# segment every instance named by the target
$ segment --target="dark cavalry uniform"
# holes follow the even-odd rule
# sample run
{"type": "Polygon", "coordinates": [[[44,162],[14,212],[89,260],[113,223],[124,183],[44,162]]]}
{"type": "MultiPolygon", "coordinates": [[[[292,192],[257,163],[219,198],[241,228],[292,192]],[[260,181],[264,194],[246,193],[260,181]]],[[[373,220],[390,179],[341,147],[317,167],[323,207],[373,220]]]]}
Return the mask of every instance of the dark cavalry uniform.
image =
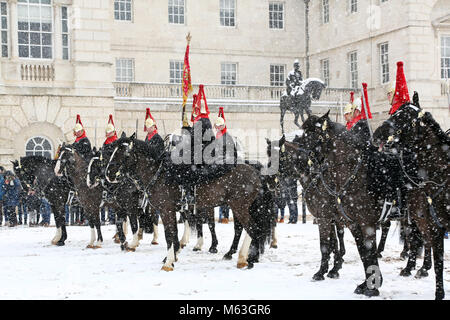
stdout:
{"type": "Polygon", "coordinates": [[[88,160],[90,156],[92,151],[91,144],[88,138],[84,135],[85,136],[80,139],[77,138],[73,144],[73,146],[78,153],[85,159],[83,160],[88,160]]]}
{"type": "Polygon", "coordinates": [[[149,134],[146,136],[145,141],[149,147],[150,149],[151,156],[154,160],[161,156],[164,150],[164,142],[161,136],[156,132],[155,134],[149,134]]]}

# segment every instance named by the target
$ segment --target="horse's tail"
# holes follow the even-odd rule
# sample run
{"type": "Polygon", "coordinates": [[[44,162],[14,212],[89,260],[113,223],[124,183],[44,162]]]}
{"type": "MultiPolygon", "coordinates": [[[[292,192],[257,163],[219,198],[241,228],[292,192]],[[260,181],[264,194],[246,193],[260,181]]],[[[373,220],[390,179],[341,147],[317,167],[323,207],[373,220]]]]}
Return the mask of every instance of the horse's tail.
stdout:
{"type": "Polygon", "coordinates": [[[274,200],[271,193],[263,188],[253,203],[250,208],[250,214],[255,224],[254,230],[253,231],[252,238],[257,241],[260,251],[260,253],[264,253],[264,248],[266,244],[270,243],[272,235],[272,228],[276,219],[275,217],[276,213],[274,209],[274,200]]]}

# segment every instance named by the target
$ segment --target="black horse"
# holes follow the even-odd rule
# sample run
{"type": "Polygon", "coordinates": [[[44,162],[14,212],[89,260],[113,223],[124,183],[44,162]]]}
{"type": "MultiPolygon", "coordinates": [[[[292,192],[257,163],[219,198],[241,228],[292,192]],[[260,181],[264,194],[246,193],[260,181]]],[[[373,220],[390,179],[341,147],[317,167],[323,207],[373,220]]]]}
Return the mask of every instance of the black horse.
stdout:
{"type": "Polygon", "coordinates": [[[322,80],[313,78],[309,78],[304,81],[300,87],[296,87],[291,95],[283,94],[280,100],[280,108],[281,112],[280,121],[283,135],[284,133],[284,118],[285,114],[288,110],[294,113],[295,118],[294,123],[300,128],[298,121],[300,115],[303,123],[304,121],[304,111],[309,117],[311,114],[311,104],[312,100],[319,100],[322,90],[326,87],[322,80]]]}
{"type": "Polygon", "coordinates": [[[324,280],[324,274],[327,273],[328,278],[338,278],[340,270],[344,261],[343,256],[345,255],[344,234],[344,225],[342,217],[339,214],[333,197],[328,194],[320,181],[317,165],[311,162],[311,153],[302,148],[303,138],[299,136],[295,137],[294,142],[287,142],[283,136],[279,141],[272,142],[268,141],[268,154],[275,152],[279,152],[279,164],[280,172],[282,177],[291,176],[296,177],[302,186],[306,203],[310,212],[318,221],[320,240],[321,261],[319,271],[314,274],[313,280],[324,280]],[[334,266],[328,273],[330,256],[333,251],[334,257],[334,266]],[[280,146],[275,150],[276,145],[280,146]]]}
{"type": "Polygon", "coordinates": [[[449,150],[450,138],[433,118],[431,114],[414,105],[407,103],[401,107],[374,132],[374,141],[386,151],[396,155],[401,165],[401,169],[406,177],[410,189],[408,196],[408,210],[411,219],[415,222],[421,233],[426,246],[431,244],[432,248],[436,278],[436,286],[435,299],[441,299],[445,297],[443,278],[444,250],[444,232],[449,229],[450,217],[448,206],[449,193],[448,188],[450,176],[449,171],[450,154],[449,150]]]}
{"type": "Polygon", "coordinates": [[[68,199],[70,190],[70,185],[68,180],[63,178],[57,177],[54,172],[56,161],[42,156],[28,156],[22,157],[18,160],[12,161],[13,165],[13,170],[21,182],[23,187],[26,192],[31,188],[35,189],[41,197],[43,196],[49,201],[55,219],[56,227],[56,234],[51,242],[53,245],[64,246],[67,235],[65,217],[65,205],[68,199]]]}
{"type": "MultiPolygon", "coordinates": [[[[173,264],[176,260],[176,254],[181,249],[177,234],[177,228],[176,213],[181,195],[178,183],[171,178],[174,169],[171,161],[162,154],[155,157],[145,142],[135,139],[134,135],[129,138],[120,138],[117,142],[117,146],[111,158],[106,171],[106,175],[110,181],[125,179],[128,174],[133,173],[140,179],[139,183],[149,194],[150,204],[160,211],[165,230],[168,251],[163,270],[168,271],[173,270],[173,264]]],[[[262,235],[262,227],[257,225],[249,213],[249,208],[257,196],[261,184],[256,170],[249,166],[238,164],[234,169],[222,176],[196,186],[196,196],[199,210],[226,204],[230,206],[236,219],[240,220],[247,232],[246,238],[242,247],[238,261],[239,269],[251,265],[253,255],[259,248],[250,247],[251,239],[259,239],[262,235]]]]}

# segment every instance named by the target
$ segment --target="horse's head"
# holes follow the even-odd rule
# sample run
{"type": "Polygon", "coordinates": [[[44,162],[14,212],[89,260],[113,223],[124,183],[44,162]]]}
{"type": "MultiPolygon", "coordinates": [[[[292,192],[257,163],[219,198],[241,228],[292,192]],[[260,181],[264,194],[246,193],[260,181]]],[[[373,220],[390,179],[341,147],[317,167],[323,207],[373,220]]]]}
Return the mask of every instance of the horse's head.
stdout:
{"type": "Polygon", "coordinates": [[[135,150],[135,145],[136,141],[135,134],[127,138],[124,132],[121,137],[114,142],[115,147],[113,152],[107,163],[105,171],[105,175],[106,179],[109,183],[119,183],[120,179],[126,174],[136,170],[137,158],[135,150]]]}
{"type": "Polygon", "coordinates": [[[94,147],[92,154],[92,156],[89,163],[87,172],[86,183],[89,188],[92,188],[98,185],[101,180],[103,173],[104,169],[104,165],[103,156],[101,152],[94,147]]]}
{"type": "Polygon", "coordinates": [[[327,113],[320,117],[312,115],[306,119],[302,126],[303,131],[303,135],[300,142],[302,147],[303,148],[313,153],[316,158],[321,158],[330,146],[331,141],[331,137],[333,132],[334,123],[329,119],[329,110],[327,113]]]}
{"type": "Polygon", "coordinates": [[[423,138],[423,133],[427,122],[430,122],[431,114],[411,104],[405,104],[398,109],[388,120],[384,121],[382,125],[374,132],[374,143],[379,147],[390,151],[396,153],[398,148],[407,148],[415,144],[416,140],[423,138]]]}
{"type": "Polygon", "coordinates": [[[17,177],[21,181],[22,185],[26,191],[34,184],[36,178],[33,172],[27,168],[28,167],[22,165],[23,159],[24,158],[21,158],[18,160],[11,161],[13,168],[14,173],[17,177]]]}
{"type": "Polygon", "coordinates": [[[67,171],[72,169],[74,167],[75,161],[75,150],[73,146],[71,145],[66,145],[64,142],[61,147],[59,155],[55,166],[54,171],[57,176],[61,176],[65,173],[67,176],[67,171]]]}
{"type": "Polygon", "coordinates": [[[319,100],[323,89],[326,87],[323,81],[319,79],[311,78],[305,80],[304,90],[307,95],[311,96],[312,100],[319,100]]]}

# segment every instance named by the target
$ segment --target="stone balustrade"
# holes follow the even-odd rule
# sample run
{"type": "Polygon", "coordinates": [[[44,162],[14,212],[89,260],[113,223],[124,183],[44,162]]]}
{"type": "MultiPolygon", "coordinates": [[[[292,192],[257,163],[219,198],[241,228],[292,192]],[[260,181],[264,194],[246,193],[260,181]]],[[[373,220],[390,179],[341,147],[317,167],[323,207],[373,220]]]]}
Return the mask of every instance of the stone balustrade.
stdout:
{"type": "Polygon", "coordinates": [[[55,81],[55,68],[53,64],[21,64],[20,68],[21,80],[30,81],[55,81]]]}

